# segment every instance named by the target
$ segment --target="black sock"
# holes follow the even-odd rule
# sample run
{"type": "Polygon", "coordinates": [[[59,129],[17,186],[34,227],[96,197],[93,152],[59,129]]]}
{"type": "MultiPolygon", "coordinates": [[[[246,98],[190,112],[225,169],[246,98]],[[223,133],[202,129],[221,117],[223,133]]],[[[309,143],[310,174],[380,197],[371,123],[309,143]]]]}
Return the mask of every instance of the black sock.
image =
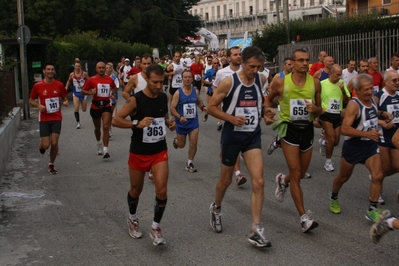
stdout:
{"type": "Polygon", "coordinates": [[[369,211],[373,210],[374,209],[378,209],[378,202],[374,202],[370,200],[369,211]]]}
{"type": "Polygon", "coordinates": [[[77,123],[78,122],[80,121],[79,112],[74,112],[74,115],[77,123]]]}
{"type": "Polygon", "coordinates": [[[337,200],[338,198],[338,193],[331,192],[331,199],[333,200],[337,200]]]}
{"type": "Polygon", "coordinates": [[[161,220],[165,209],[166,207],[167,199],[161,200],[156,197],[156,202],[154,210],[154,217],[153,221],[157,223],[160,223],[161,220]]]}
{"type": "Polygon", "coordinates": [[[132,215],[136,214],[137,206],[138,206],[139,198],[134,198],[130,196],[130,193],[128,193],[127,198],[129,209],[129,213],[132,215]]]}

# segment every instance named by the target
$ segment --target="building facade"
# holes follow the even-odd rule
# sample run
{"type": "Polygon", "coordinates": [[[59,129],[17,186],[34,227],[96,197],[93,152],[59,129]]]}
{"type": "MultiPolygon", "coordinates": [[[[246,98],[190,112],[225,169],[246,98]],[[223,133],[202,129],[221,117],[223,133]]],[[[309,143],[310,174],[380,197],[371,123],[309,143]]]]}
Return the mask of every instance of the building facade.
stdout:
{"type": "MultiPolygon", "coordinates": [[[[203,0],[191,8],[190,13],[193,15],[199,15],[202,19],[204,28],[212,32],[219,37],[220,48],[227,48],[227,34],[230,29],[231,38],[242,38],[245,32],[248,31],[248,37],[251,37],[254,32],[259,32],[268,24],[283,22],[283,0],[203,0]]],[[[336,16],[338,13],[345,12],[345,0],[288,0],[289,6],[289,19],[316,20],[320,18],[331,16],[336,16]]]]}

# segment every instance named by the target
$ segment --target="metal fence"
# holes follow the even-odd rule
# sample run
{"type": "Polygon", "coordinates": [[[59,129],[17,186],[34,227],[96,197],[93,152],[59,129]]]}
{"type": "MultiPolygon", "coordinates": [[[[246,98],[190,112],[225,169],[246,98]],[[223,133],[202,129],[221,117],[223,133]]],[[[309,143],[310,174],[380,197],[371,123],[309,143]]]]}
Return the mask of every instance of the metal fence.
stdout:
{"type": "Polygon", "coordinates": [[[311,62],[318,62],[318,55],[320,51],[326,51],[328,55],[332,56],[336,62],[345,68],[348,60],[353,59],[358,62],[361,59],[367,59],[371,57],[376,57],[379,61],[379,71],[385,71],[390,65],[390,59],[392,54],[399,51],[399,29],[395,29],[391,30],[387,30],[363,33],[332,37],[321,39],[283,45],[278,47],[278,60],[280,72],[282,70],[283,62],[284,58],[291,56],[294,50],[301,48],[309,51],[311,62]]]}
{"type": "Polygon", "coordinates": [[[16,106],[16,102],[15,87],[14,73],[9,71],[0,71],[0,116],[1,118],[4,114],[6,116],[8,112],[12,110],[12,108],[16,106]]]}

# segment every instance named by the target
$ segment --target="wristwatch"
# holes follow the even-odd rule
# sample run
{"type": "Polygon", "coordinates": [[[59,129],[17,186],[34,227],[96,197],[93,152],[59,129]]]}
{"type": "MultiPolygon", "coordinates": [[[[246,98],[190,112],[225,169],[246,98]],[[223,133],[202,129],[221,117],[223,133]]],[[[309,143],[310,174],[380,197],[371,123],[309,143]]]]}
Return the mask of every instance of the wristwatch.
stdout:
{"type": "Polygon", "coordinates": [[[139,122],[138,120],[133,120],[132,123],[132,127],[133,129],[136,128],[139,122]]]}

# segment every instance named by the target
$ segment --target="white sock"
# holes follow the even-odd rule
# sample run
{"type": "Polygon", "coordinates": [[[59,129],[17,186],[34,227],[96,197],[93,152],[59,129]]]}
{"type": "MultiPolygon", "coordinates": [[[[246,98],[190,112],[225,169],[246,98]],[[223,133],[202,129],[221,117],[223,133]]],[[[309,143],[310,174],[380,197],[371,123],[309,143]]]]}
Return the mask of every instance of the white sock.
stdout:
{"type": "Polygon", "coordinates": [[[393,221],[397,218],[392,217],[390,218],[389,218],[386,220],[388,225],[392,230],[393,228],[393,221]]]}
{"type": "Polygon", "coordinates": [[[192,160],[188,160],[188,166],[191,162],[192,164],[192,160]]]}
{"type": "Polygon", "coordinates": [[[137,214],[130,214],[129,212],[129,219],[133,221],[138,219],[137,214]]]}
{"type": "Polygon", "coordinates": [[[108,147],[104,146],[103,148],[103,152],[106,153],[108,152],[108,147]]]}
{"type": "Polygon", "coordinates": [[[326,159],[326,163],[329,162],[331,162],[331,157],[330,159],[326,159]]]}
{"type": "Polygon", "coordinates": [[[326,146],[326,143],[324,139],[321,144],[322,146],[326,146]]]}
{"type": "Polygon", "coordinates": [[[102,145],[102,141],[99,141],[96,143],[102,145]]]}
{"type": "Polygon", "coordinates": [[[159,228],[159,223],[157,223],[153,221],[152,224],[152,229],[156,229],[159,228]]]}
{"type": "Polygon", "coordinates": [[[238,171],[235,171],[235,175],[237,176],[242,173],[239,171],[241,170],[236,170],[238,171]]]}

